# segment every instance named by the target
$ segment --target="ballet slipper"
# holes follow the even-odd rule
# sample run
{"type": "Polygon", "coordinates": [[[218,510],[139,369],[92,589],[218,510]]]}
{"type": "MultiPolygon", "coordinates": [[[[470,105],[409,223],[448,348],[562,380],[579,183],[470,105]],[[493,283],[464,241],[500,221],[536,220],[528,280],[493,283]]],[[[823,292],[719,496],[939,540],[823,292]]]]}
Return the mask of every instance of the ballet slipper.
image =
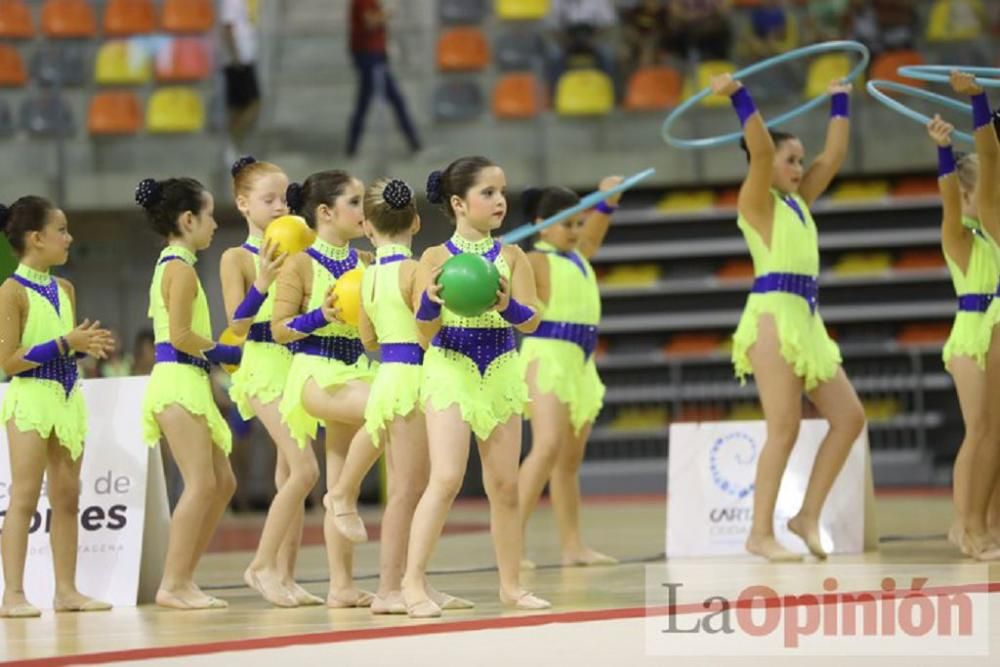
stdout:
{"type": "Polygon", "coordinates": [[[825,559],[829,556],[822,546],[817,525],[808,526],[804,520],[797,515],[788,521],[787,526],[790,531],[804,541],[811,554],[820,559],[825,559]]]}
{"type": "Polygon", "coordinates": [[[261,581],[258,573],[248,568],[244,573],[244,581],[248,587],[260,594],[265,600],[276,607],[285,608],[293,608],[298,606],[298,602],[292,593],[276,582],[270,587],[264,585],[261,581]],[[276,586],[277,590],[273,590],[276,586]]]}
{"type": "Polygon", "coordinates": [[[29,603],[24,602],[7,606],[0,606],[0,618],[36,618],[41,616],[41,611],[29,603]]]}
{"type": "Polygon", "coordinates": [[[407,614],[407,608],[401,592],[394,591],[383,597],[376,594],[373,599],[370,608],[372,615],[402,615],[407,614]]]}
{"type": "Polygon", "coordinates": [[[373,603],[375,596],[371,593],[364,591],[357,591],[353,600],[346,600],[333,593],[329,593],[326,599],[326,606],[333,609],[356,608],[369,608],[373,603]]]}
{"type": "Polygon", "coordinates": [[[332,514],[334,526],[344,537],[353,543],[363,543],[368,540],[368,536],[364,523],[356,510],[345,510],[339,507],[328,493],[324,498],[324,504],[328,511],[332,514]]]}
{"type": "Polygon", "coordinates": [[[564,555],[562,559],[562,565],[565,567],[576,567],[607,566],[616,565],[620,562],[615,558],[590,549],[585,549],[573,555],[564,555]]]}
{"type": "Polygon", "coordinates": [[[466,610],[475,608],[475,603],[471,601],[438,591],[432,588],[428,589],[428,597],[433,602],[442,610],[450,611],[459,610],[466,610]]]}
{"type": "Polygon", "coordinates": [[[426,598],[418,602],[406,605],[406,612],[409,617],[415,619],[420,619],[437,618],[442,615],[442,611],[430,598],[426,598]]]}
{"type": "Polygon", "coordinates": [[[520,570],[535,570],[537,567],[536,563],[531,560],[526,558],[522,558],[520,562],[520,570]]]}
{"type": "Polygon", "coordinates": [[[161,590],[156,593],[155,601],[158,606],[170,609],[183,611],[223,609],[228,607],[228,603],[212,596],[204,596],[203,598],[195,600],[183,598],[174,593],[161,590]]]}
{"type": "Polygon", "coordinates": [[[67,612],[86,612],[107,611],[112,609],[112,604],[80,595],[78,599],[74,600],[70,600],[55,598],[53,604],[53,610],[58,613],[67,612]]]}
{"type": "Polygon", "coordinates": [[[803,556],[785,549],[773,536],[758,538],[752,536],[747,539],[745,547],[749,553],[763,557],[772,562],[800,562],[804,560],[803,556]]]}
{"type": "Polygon", "coordinates": [[[502,603],[506,606],[514,609],[531,611],[547,609],[551,607],[551,603],[546,600],[539,598],[530,592],[524,591],[517,597],[513,597],[507,596],[505,592],[501,589],[499,596],[502,603]]]}
{"type": "Polygon", "coordinates": [[[299,606],[320,606],[324,604],[323,598],[310,593],[297,583],[293,581],[285,586],[288,591],[295,600],[299,606]]]}

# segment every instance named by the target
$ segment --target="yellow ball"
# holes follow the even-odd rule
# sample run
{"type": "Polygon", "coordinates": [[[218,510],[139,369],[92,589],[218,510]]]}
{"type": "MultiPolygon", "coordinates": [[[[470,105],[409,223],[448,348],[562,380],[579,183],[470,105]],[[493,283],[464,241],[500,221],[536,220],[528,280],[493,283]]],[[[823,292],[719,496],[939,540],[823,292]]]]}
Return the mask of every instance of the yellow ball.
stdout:
{"type": "Polygon", "coordinates": [[[300,252],[311,246],[315,238],[315,233],[307,224],[304,218],[294,215],[286,215],[275,219],[268,225],[265,234],[265,239],[278,245],[279,253],[285,253],[292,255],[300,252]]]}
{"type": "Polygon", "coordinates": [[[364,269],[359,267],[342,274],[334,285],[333,292],[336,297],[335,307],[339,308],[341,320],[355,327],[359,326],[361,307],[361,286],[364,269]]]}
{"type": "MultiPolygon", "coordinates": [[[[242,346],[246,339],[246,335],[240,336],[233,332],[230,328],[227,328],[220,334],[218,342],[225,345],[242,346]]],[[[239,367],[238,365],[221,365],[222,369],[229,374],[234,374],[239,367]]]]}

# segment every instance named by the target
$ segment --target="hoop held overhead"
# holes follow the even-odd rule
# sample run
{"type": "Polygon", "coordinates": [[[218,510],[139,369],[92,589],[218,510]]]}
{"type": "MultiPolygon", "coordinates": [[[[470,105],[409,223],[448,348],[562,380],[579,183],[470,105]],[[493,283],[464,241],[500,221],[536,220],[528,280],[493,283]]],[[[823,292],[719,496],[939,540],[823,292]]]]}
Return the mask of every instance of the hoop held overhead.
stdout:
{"type": "MultiPolygon", "coordinates": [[[[925,126],[931,122],[931,118],[910,108],[878,89],[885,88],[941,104],[946,107],[966,113],[971,113],[971,106],[949,97],[897,82],[882,80],[872,80],[867,83],[866,88],[870,95],[885,106],[918,123],[925,126]]],[[[974,143],[973,135],[955,129],[952,133],[953,139],[958,139],[967,143],[974,143]]]]}
{"type": "MultiPolygon", "coordinates": [[[[773,66],[813,55],[834,51],[852,51],[860,56],[859,61],[843,80],[848,81],[855,79],[866,69],[870,58],[869,49],[859,42],[846,40],[838,40],[811,45],[780,54],[751,65],[733,74],[734,79],[744,78],[773,66]]],[[[679,118],[712,92],[710,87],[704,89],[684,102],[668,114],[661,127],[661,135],[665,142],[674,147],[688,149],[697,149],[713,147],[738,142],[743,132],[736,132],[710,137],[694,139],[685,139],[676,137],[671,134],[672,127],[679,118]]],[[[769,128],[775,127],[807,112],[820,105],[829,98],[829,93],[825,93],[767,121],[765,125],[769,128]]]]}

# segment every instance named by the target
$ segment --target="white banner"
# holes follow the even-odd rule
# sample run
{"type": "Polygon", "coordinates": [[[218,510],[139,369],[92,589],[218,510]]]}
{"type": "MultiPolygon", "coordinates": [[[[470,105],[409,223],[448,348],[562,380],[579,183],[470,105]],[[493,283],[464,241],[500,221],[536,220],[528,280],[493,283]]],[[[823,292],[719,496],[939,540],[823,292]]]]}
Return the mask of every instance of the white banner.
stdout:
{"type": "MultiPolygon", "coordinates": [[[[671,425],[668,481],[667,554],[670,558],[737,555],[746,554],[745,543],[751,527],[755,471],[767,435],[764,421],[680,423],[671,425]]],[[[823,547],[830,553],[861,553],[865,546],[866,475],[868,442],[866,429],[855,443],[825,503],[820,520],[823,547]]],[[[803,541],[787,529],[787,523],[800,509],[814,460],[828,426],[826,420],[804,420],[781,483],[774,519],[775,534],[780,543],[790,550],[804,554],[809,552],[803,541]]]]}
{"type": "MultiPolygon", "coordinates": [[[[141,443],[141,405],[148,377],[84,380],[83,391],[88,409],[89,428],[83,455],[79,517],[77,584],[80,592],[119,606],[135,606],[143,559],[143,531],[148,512],[150,537],[166,534],[168,515],[160,453],[141,443]]],[[[51,608],[54,585],[49,534],[50,508],[44,485],[30,532],[25,577],[27,599],[40,608],[51,608]]],[[[10,501],[11,479],[6,428],[0,428],[0,520],[4,517],[10,501]]],[[[158,579],[159,572],[143,571],[143,578],[158,579]]],[[[10,385],[0,383],[0,401],[10,385]]],[[[160,563],[159,554],[153,554],[152,563],[160,563]]],[[[4,583],[0,573],[0,591],[4,583]]]]}

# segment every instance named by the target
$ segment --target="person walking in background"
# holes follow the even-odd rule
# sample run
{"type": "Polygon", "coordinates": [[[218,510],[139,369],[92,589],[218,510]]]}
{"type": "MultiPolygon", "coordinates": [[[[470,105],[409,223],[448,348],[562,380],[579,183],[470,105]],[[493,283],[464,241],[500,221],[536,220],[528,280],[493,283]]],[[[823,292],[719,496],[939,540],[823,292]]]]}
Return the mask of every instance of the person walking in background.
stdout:
{"type": "Polygon", "coordinates": [[[223,52],[225,56],[224,76],[227,113],[227,127],[230,139],[224,158],[227,166],[235,162],[238,156],[246,152],[245,140],[256,124],[260,109],[260,93],[256,69],[257,45],[257,10],[259,0],[221,0],[219,21],[222,31],[223,52]]]}
{"type": "Polygon", "coordinates": [[[421,148],[421,143],[398,86],[389,68],[386,48],[388,11],[382,7],[380,0],[351,0],[349,20],[350,30],[350,47],[352,59],[358,74],[358,90],[355,107],[350,123],[347,150],[348,157],[355,157],[364,129],[365,118],[377,85],[392,107],[401,130],[405,136],[412,152],[417,153],[421,148]]]}

